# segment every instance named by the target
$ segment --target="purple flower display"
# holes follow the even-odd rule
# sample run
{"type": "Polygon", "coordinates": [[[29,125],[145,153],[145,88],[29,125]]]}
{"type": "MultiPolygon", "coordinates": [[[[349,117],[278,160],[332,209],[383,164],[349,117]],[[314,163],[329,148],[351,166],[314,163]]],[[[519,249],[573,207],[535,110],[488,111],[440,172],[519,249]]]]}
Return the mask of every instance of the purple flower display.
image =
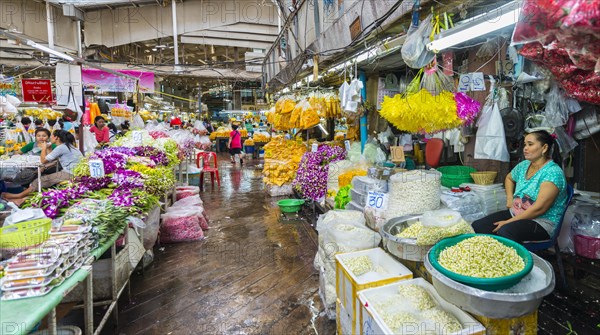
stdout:
{"type": "Polygon", "coordinates": [[[149,146],[142,146],[133,148],[135,155],[143,157],[147,157],[151,159],[155,164],[160,165],[167,166],[169,162],[167,155],[163,152],[153,147],[149,146]]]}
{"type": "Polygon", "coordinates": [[[110,177],[95,178],[87,176],[82,176],[74,179],[72,188],[76,188],[84,193],[89,191],[93,192],[105,188],[109,185],[111,181],[110,177]]]}
{"type": "Polygon", "coordinates": [[[131,207],[135,205],[135,201],[139,198],[132,195],[132,189],[119,189],[114,190],[112,194],[107,198],[112,201],[115,206],[124,207],[131,207]]]}
{"type": "Polygon", "coordinates": [[[136,152],[130,148],[117,147],[113,148],[109,148],[98,151],[93,154],[89,159],[99,159],[103,161],[104,165],[104,170],[106,174],[110,174],[119,169],[125,168],[127,162],[127,158],[136,154],[136,152]]]}
{"type": "Polygon", "coordinates": [[[326,194],[327,188],[328,164],[345,159],[346,153],[344,149],[337,146],[321,145],[316,152],[306,152],[303,156],[299,166],[295,180],[293,181],[293,185],[305,199],[306,198],[317,201],[323,198],[326,194]]]}
{"type": "Polygon", "coordinates": [[[122,169],[115,172],[112,177],[112,181],[117,184],[117,188],[121,189],[142,188],[144,185],[142,177],[140,173],[135,171],[122,169]]]}

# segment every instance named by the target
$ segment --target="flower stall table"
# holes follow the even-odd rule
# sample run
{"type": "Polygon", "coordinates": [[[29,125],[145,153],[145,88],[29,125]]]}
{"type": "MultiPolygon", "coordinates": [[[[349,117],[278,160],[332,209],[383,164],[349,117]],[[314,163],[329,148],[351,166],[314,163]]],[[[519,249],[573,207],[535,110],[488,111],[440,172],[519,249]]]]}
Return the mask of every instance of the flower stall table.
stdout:
{"type": "Polygon", "coordinates": [[[23,159],[19,159],[19,156],[14,156],[8,160],[0,161],[0,170],[5,169],[15,169],[19,170],[27,168],[33,168],[37,169],[37,181],[38,191],[41,191],[42,187],[41,186],[41,178],[42,168],[45,168],[56,165],[58,163],[45,164],[39,163],[39,157],[35,156],[20,156],[23,157],[34,157],[37,159],[37,163],[31,160],[23,159]]]}
{"type": "Polygon", "coordinates": [[[84,304],[85,334],[92,334],[93,326],[92,283],[91,266],[87,265],[82,267],[60,285],[56,287],[45,296],[9,301],[0,301],[0,333],[6,335],[29,334],[38,322],[39,322],[48,314],[49,333],[53,335],[57,334],[56,306],[58,306],[66,295],[82,282],[84,287],[84,304]]]}

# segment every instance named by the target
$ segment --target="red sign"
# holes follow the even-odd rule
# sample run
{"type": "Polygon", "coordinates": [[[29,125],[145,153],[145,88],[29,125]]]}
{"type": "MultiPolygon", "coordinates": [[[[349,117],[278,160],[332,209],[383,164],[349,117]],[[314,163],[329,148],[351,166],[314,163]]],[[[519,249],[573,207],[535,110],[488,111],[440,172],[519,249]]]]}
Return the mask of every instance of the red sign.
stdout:
{"type": "Polygon", "coordinates": [[[23,101],[27,102],[50,103],[54,101],[52,91],[51,80],[47,79],[22,79],[22,91],[23,101]]]}

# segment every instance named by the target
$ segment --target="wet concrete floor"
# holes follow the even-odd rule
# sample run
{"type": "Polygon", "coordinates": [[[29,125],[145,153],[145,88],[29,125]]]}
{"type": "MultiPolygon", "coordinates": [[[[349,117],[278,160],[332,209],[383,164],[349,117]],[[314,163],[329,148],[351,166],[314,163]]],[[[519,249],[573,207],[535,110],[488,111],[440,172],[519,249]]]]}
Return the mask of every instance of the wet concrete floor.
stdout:
{"type": "MultiPolygon", "coordinates": [[[[131,280],[131,303],[124,299],[120,307],[117,334],[308,334],[335,334],[335,322],[318,313],[322,308],[318,293],[318,273],[312,265],[317,248],[317,235],[305,220],[289,223],[280,223],[280,213],[276,203],[277,198],[271,198],[265,191],[261,173],[251,161],[243,166],[233,166],[224,155],[220,161],[221,187],[211,188],[209,176],[205,176],[205,191],[200,194],[211,223],[205,241],[164,245],[154,249],[155,257],[153,264],[142,274],[134,274],[131,280]]],[[[107,329],[106,334],[115,334],[114,330],[107,329]]]]}

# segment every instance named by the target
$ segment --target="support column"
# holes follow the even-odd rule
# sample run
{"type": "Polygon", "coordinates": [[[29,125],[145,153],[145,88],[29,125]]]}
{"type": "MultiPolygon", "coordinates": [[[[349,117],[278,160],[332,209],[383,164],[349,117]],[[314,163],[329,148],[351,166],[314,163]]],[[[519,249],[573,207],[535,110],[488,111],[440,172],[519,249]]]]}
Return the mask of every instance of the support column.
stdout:
{"type": "Polygon", "coordinates": [[[173,30],[174,60],[174,64],[177,65],[179,64],[178,43],[177,19],[176,2],[176,1],[174,0],[171,2],[172,6],[172,12],[173,30]]]}
{"type": "MultiPolygon", "coordinates": [[[[78,57],[82,58],[82,53],[81,28],[81,21],[77,20],[76,22],[76,26],[77,34],[76,33],[77,39],[77,47],[78,57]]],[[[137,47],[136,48],[137,50],[137,47]]]]}
{"type": "Polygon", "coordinates": [[[48,40],[48,44],[49,48],[54,49],[54,24],[53,9],[49,1],[46,1],[46,10],[47,22],[48,40]]]}
{"type": "MultiPolygon", "coordinates": [[[[368,138],[367,127],[367,116],[366,114],[360,117],[360,128],[361,148],[361,152],[363,152],[368,138]]],[[[365,71],[359,71],[359,80],[363,83],[363,87],[361,90],[361,97],[363,104],[366,100],[367,88],[367,79],[365,71]]]]}

